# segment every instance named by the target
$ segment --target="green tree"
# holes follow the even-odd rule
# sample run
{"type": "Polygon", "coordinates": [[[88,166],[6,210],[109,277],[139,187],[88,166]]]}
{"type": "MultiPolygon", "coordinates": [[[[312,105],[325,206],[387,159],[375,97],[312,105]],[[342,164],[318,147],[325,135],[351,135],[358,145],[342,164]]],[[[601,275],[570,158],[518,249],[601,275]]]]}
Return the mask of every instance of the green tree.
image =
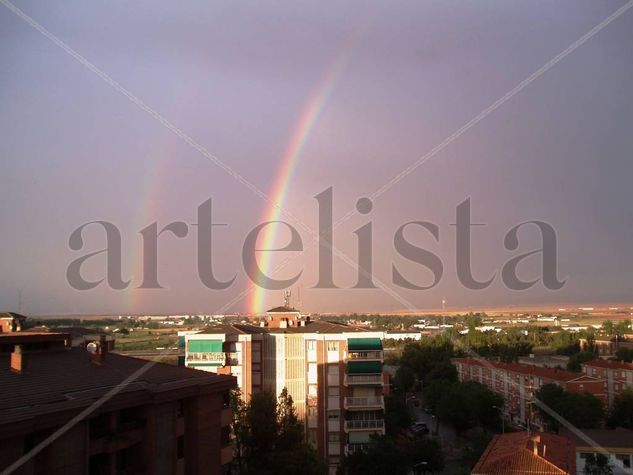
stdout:
{"type": "Polygon", "coordinates": [[[555,384],[545,384],[535,392],[535,402],[534,406],[542,421],[549,430],[558,431],[560,426],[560,422],[553,414],[557,415],[568,421],[575,426],[579,428],[598,428],[604,416],[604,410],[601,401],[589,393],[570,393],[566,391],[561,387],[555,384]]]}
{"type": "Polygon", "coordinates": [[[292,398],[285,388],[277,400],[271,392],[264,392],[253,394],[249,403],[245,404],[236,400],[231,402],[235,412],[234,414],[233,435],[236,452],[238,452],[238,443],[240,456],[235,462],[235,468],[238,474],[258,475],[290,474],[303,473],[310,475],[319,475],[327,472],[325,462],[319,458],[314,449],[305,441],[303,425],[298,421],[292,398]]]}
{"type": "Polygon", "coordinates": [[[580,372],[582,368],[581,369],[581,364],[585,362],[596,358],[596,354],[590,351],[581,351],[583,352],[576,353],[570,356],[569,360],[567,364],[567,370],[574,372],[580,372]]]}
{"type": "Polygon", "coordinates": [[[596,454],[591,453],[586,456],[585,462],[584,475],[609,475],[613,474],[612,466],[609,462],[609,459],[605,455],[600,453],[596,454]]]}
{"type": "Polygon", "coordinates": [[[633,362],[633,348],[629,348],[621,347],[616,351],[615,355],[615,359],[621,361],[627,362],[629,363],[633,362]]]}
{"type": "Polygon", "coordinates": [[[607,320],[603,322],[602,327],[602,331],[608,336],[612,336],[615,332],[615,327],[613,321],[609,320],[607,320]]]}
{"type": "Polygon", "coordinates": [[[236,466],[238,473],[243,473],[245,467],[244,463],[245,449],[248,438],[248,434],[247,407],[243,400],[240,389],[231,390],[230,397],[230,405],[232,412],[232,417],[231,428],[234,450],[234,455],[233,462],[236,466]]]}
{"type": "Polygon", "coordinates": [[[612,427],[622,427],[630,429],[633,429],[633,389],[628,388],[614,398],[613,404],[609,415],[608,424],[612,427]]]}
{"type": "Polygon", "coordinates": [[[397,370],[394,378],[394,382],[397,390],[403,393],[410,391],[413,387],[415,383],[415,372],[410,367],[406,366],[399,366],[397,370]]]}

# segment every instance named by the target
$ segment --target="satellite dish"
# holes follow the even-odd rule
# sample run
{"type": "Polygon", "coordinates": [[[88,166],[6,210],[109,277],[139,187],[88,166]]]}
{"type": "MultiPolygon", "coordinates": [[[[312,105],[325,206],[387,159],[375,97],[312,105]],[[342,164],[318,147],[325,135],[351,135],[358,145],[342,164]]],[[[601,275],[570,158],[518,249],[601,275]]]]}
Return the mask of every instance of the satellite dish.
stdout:
{"type": "Polygon", "coordinates": [[[97,352],[98,347],[97,343],[93,342],[89,342],[91,343],[87,344],[86,348],[89,353],[93,354],[97,352]]]}

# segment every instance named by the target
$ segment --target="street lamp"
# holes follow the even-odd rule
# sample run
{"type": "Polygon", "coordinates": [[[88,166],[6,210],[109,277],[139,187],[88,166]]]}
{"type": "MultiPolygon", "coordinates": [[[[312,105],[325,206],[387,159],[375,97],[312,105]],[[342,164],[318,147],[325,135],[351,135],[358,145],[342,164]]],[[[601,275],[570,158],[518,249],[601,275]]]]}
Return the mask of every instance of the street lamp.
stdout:
{"type": "Polygon", "coordinates": [[[495,405],[493,405],[492,408],[497,409],[499,412],[502,424],[502,432],[504,435],[505,431],[505,424],[504,419],[503,408],[495,405]]]}

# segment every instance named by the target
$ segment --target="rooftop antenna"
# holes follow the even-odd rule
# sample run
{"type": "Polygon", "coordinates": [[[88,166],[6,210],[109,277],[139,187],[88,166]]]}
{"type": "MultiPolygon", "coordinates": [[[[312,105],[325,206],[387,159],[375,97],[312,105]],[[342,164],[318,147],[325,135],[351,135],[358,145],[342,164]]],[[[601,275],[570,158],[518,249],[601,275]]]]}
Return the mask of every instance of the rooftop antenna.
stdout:
{"type": "Polygon", "coordinates": [[[297,304],[300,309],[302,304],[301,297],[301,290],[302,286],[300,285],[298,289],[297,304]]]}
{"type": "Polygon", "coordinates": [[[285,291],[284,292],[284,306],[286,307],[290,307],[290,303],[291,291],[289,290],[285,291]]]}

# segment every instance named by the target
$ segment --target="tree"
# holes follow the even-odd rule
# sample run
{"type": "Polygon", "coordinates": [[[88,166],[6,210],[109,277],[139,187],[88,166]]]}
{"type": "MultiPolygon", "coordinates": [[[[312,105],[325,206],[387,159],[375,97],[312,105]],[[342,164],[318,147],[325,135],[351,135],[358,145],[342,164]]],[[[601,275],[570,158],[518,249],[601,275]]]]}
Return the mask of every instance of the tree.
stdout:
{"type": "Polygon", "coordinates": [[[615,327],[613,321],[609,320],[607,320],[603,322],[602,327],[603,332],[608,336],[610,336],[614,334],[615,327]]]}
{"type": "Polygon", "coordinates": [[[234,450],[234,462],[237,466],[238,473],[243,473],[244,469],[244,463],[245,447],[247,443],[248,433],[247,408],[242,398],[240,388],[231,391],[230,396],[230,405],[232,412],[231,433],[232,431],[234,450]]]}
{"type": "Polygon", "coordinates": [[[298,420],[292,398],[285,388],[277,400],[271,392],[264,392],[253,394],[249,403],[244,405],[237,390],[232,397],[233,421],[232,430],[236,456],[234,462],[238,474],[263,475],[304,473],[308,475],[319,475],[327,472],[325,462],[319,458],[314,449],[305,441],[303,425],[298,420]]]}
{"type": "Polygon", "coordinates": [[[629,348],[621,347],[616,351],[615,355],[615,359],[621,361],[627,362],[629,363],[633,362],[633,348],[629,348]]]}
{"type": "Polygon", "coordinates": [[[480,383],[470,381],[462,383],[438,382],[429,387],[428,394],[436,410],[436,414],[439,419],[452,425],[458,433],[474,427],[479,426],[491,429],[500,427],[499,408],[503,407],[503,398],[480,383]]]}
{"type": "Polygon", "coordinates": [[[406,366],[399,366],[397,370],[394,378],[394,382],[397,389],[398,390],[404,393],[410,391],[413,387],[415,383],[415,372],[410,367],[406,366]]]}
{"type": "Polygon", "coordinates": [[[365,450],[358,450],[342,459],[341,464],[338,471],[339,475],[381,475],[385,474],[400,475],[408,475],[417,464],[424,463],[425,470],[432,473],[440,471],[445,467],[440,445],[436,440],[425,437],[416,438],[412,440],[404,438],[395,439],[388,436],[373,436],[365,450]]]}
{"type": "Polygon", "coordinates": [[[393,396],[387,396],[385,399],[385,429],[387,434],[393,437],[397,437],[403,430],[409,428],[413,421],[413,417],[411,409],[406,403],[404,399],[393,396]]]}
{"type": "Polygon", "coordinates": [[[557,415],[579,428],[598,428],[604,416],[604,410],[601,401],[589,393],[570,393],[566,391],[561,387],[555,384],[550,383],[543,386],[535,392],[535,402],[534,406],[542,421],[548,429],[557,432],[561,423],[553,414],[557,415]]]}
{"type": "Polygon", "coordinates": [[[591,453],[586,456],[585,462],[584,475],[609,475],[613,474],[612,466],[609,462],[608,457],[601,453],[595,454],[591,453]]]}
{"type": "Polygon", "coordinates": [[[567,370],[574,372],[580,372],[582,368],[581,369],[581,364],[585,362],[596,358],[596,354],[590,351],[583,351],[578,353],[571,355],[567,364],[567,370]]]}
{"type": "Polygon", "coordinates": [[[615,397],[613,403],[608,422],[609,426],[614,427],[622,427],[630,429],[633,429],[633,389],[628,388],[622,392],[622,393],[615,397]]]}

